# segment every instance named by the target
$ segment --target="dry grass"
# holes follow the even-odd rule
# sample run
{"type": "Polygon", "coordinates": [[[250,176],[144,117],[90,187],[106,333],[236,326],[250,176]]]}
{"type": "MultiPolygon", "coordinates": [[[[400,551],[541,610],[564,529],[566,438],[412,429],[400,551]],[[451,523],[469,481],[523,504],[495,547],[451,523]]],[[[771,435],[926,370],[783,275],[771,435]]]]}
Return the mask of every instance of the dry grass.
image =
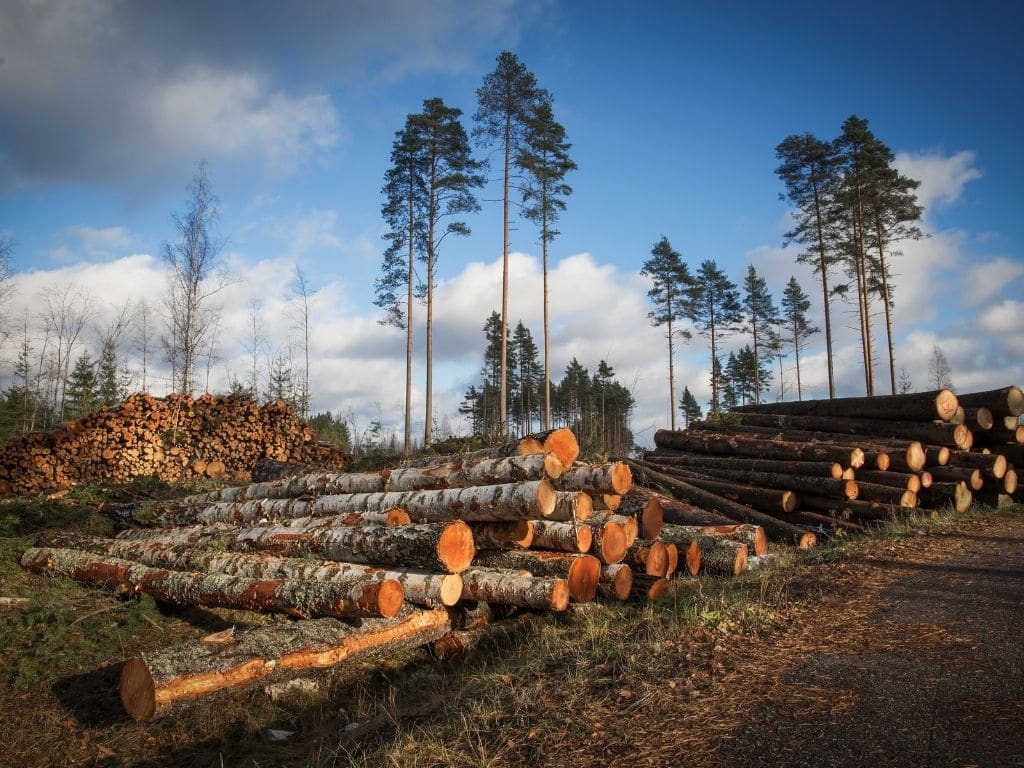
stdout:
{"type": "MultiPolygon", "coordinates": [[[[345,766],[420,768],[431,766],[605,765],[628,756],[631,765],[716,765],[715,749],[759,702],[784,703],[794,716],[841,715],[856,703],[855,691],[823,691],[815,680],[794,678],[795,660],[813,648],[861,641],[897,645],[901,636],[876,622],[871,609],[894,574],[865,561],[895,557],[928,558],[942,538],[917,536],[922,531],[933,533],[1021,512],[1020,507],[940,519],[909,519],[872,538],[841,537],[810,553],[801,553],[735,580],[681,581],[665,600],[649,605],[586,605],[565,613],[510,624],[506,633],[484,640],[468,658],[441,663],[420,652],[337,670],[320,678],[319,688],[272,701],[262,693],[200,704],[171,719],[150,724],[131,723],[123,714],[115,691],[120,665],[129,656],[250,619],[245,613],[165,610],[146,600],[127,603],[61,579],[42,579],[22,573],[16,558],[29,541],[25,536],[0,539],[0,594],[33,597],[30,608],[0,625],[0,734],[0,765],[345,766]],[[283,742],[268,740],[268,729],[290,732],[283,742]]],[[[922,625],[920,647],[937,652],[957,639],[922,625]]]]}

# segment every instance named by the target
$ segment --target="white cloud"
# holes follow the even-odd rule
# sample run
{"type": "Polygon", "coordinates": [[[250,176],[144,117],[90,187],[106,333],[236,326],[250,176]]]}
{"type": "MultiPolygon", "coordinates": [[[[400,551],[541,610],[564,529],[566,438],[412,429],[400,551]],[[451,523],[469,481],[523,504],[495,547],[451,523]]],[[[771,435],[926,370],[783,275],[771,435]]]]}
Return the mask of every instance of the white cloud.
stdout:
{"type": "Polygon", "coordinates": [[[963,289],[962,300],[965,306],[974,308],[981,307],[1010,287],[1012,283],[1024,274],[1024,263],[1018,260],[1002,257],[970,266],[965,272],[960,283],[963,289]]]}
{"type": "Polygon", "coordinates": [[[976,167],[977,157],[975,151],[963,150],[949,156],[939,153],[930,152],[915,153],[903,152],[897,153],[894,162],[895,167],[908,177],[920,181],[921,185],[917,191],[918,202],[925,207],[926,211],[934,207],[947,206],[959,200],[967,184],[982,177],[982,171],[976,167]]]}

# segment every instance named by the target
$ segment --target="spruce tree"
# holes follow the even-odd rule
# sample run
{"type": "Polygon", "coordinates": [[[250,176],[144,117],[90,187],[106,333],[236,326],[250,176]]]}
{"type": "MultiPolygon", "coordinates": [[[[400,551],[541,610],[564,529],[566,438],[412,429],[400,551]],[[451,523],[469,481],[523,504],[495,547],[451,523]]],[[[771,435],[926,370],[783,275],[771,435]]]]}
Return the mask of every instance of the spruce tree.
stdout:
{"type": "Polygon", "coordinates": [[[513,357],[515,364],[515,385],[514,409],[521,434],[530,434],[533,430],[533,416],[537,409],[536,397],[541,385],[542,373],[538,359],[538,349],[528,328],[519,320],[513,334],[512,343],[513,357]]]}
{"type": "Polygon", "coordinates": [[[65,411],[72,419],[77,420],[97,409],[98,405],[98,382],[95,365],[88,351],[84,351],[77,359],[69,378],[66,392],[65,411]]]}
{"type": "MultiPolygon", "coordinates": [[[[711,360],[716,360],[718,356],[718,345],[720,341],[738,331],[743,319],[739,293],[737,288],[719,268],[713,260],[704,260],[687,291],[687,300],[685,304],[686,316],[696,325],[698,332],[708,340],[711,360]]],[[[719,410],[719,392],[716,377],[712,374],[712,416],[719,410]]]]}
{"type": "Polygon", "coordinates": [[[111,338],[105,338],[102,345],[100,357],[97,364],[97,398],[100,405],[116,406],[123,398],[124,392],[119,380],[118,365],[115,341],[111,338]]]}
{"type": "Polygon", "coordinates": [[[702,411],[697,401],[688,388],[685,386],[680,403],[680,410],[684,420],[684,428],[688,428],[693,422],[698,421],[703,417],[702,411]]]}
{"type": "Polygon", "coordinates": [[[662,237],[651,250],[651,258],[644,262],[641,274],[651,278],[653,284],[647,295],[656,308],[647,314],[654,327],[667,326],[666,336],[668,343],[670,421],[672,430],[676,428],[675,414],[674,363],[674,337],[677,333],[686,341],[692,337],[689,330],[679,328],[679,323],[687,314],[687,296],[693,285],[693,279],[686,264],[678,252],[674,250],[666,237],[662,237]]]}
{"type": "Polygon", "coordinates": [[[535,76],[527,70],[514,53],[504,50],[498,56],[496,69],[485,76],[483,83],[477,90],[478,108],[474,116],[477,125],[472,134],[487,146],[497,144],[503,156],[503,262],[501,332],[503,362],[500,380],[499,409],[503,415],[502,422],[507,427],[508,370],[506,366],[508,339],[509,285],[509,210],[512,170],[525,143],[528,122],[540,104],[550,102],[550,94],[537,85],[535,76]]]}
{"type": "Polygon", "coordinates": [[[784,292],[781,304],[786,336],[785,338],[793,347],[795,360],[798,400],[802,400],[802,392],[800,362],[800,353],[805,341],[811,336],[820,332],[819,328],[810,325],[806,314],[810,306],[810,301],[795,278],[791,277],[784,292]]]}
{"type": "Polygon", "coordinates": [[[755,379],[754,384],[754,403],[761,402],[761,392],[768,388],[761,380],[762,360],[770,356],[772,329],[779,317],[777,308],[767,286],[765,279],[758,275],[753,265],[749,265],[744,281],[743,307],[746,313],[746,330],[752,334],[755,379]]]}
{"type": "Polygon", "coordinates": [[[565,199],[573,190],[564,180],[567,173],[577,167],[568,154],[571,145],[566,141],[564,127],[555,120],[550,102],[543,100],[535,104],[527,118],[525,140],[517,159],[517,165],[527,173],[527,182],[522,191],[523,215],[540,226],[540,240],[542,249],[543,294],[544,380],[544,408],[543,429],[549,429],[551,420],[550,383],[550,344],[548,258],[549,244],[558,233],[554,226],[566,206],[565,199]]]}
{"type": "Polygon", "coordinates": [[[817,138],[809,133],[790,135],[776,147],[776,155],[780,163],[775,172],[787,189],[783,197],[794,205],[795,227],[785,234],[784,245],[798,243],[806,248],[797,257],[798,262],[811,264],[821,281],[829,392],[830,399],[835,397],[835,382],[831,317],[831,302],[835,292],[829,273],[839,264],[841,256],[835,241],[835,199],[838,183],[838,163],[833,145],[817,138]]]}

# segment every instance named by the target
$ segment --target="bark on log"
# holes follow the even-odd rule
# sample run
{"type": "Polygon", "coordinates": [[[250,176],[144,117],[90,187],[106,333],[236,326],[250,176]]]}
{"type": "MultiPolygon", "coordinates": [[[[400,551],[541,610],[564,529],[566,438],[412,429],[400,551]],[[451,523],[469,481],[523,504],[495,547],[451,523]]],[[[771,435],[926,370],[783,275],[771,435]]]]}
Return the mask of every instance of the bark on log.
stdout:
{"type": "Polygon", "coordinates": [[[519,440],[512,441],[501,445],[461,454],[423,457],[403,462],[403,467],[425,467],[458,461],[469,461],[481,459],[552,453],[556,456],[563,467],[571,467],[579,454],[579,445],[573,432],[565,427],[527,436],[519,440]]]}
{"type": "Polygon", "coordinates": [[[802,510],[807,511],[812,511],[841,516],[855,515],[859,518],[875,521],[894,519],[909,509],[878,502],[855,500],[849,500],[808,495],[803,497],[804,504],[802,510]]]}
{"type": "Polygon", "coordinates": [[[985,407],[976,407],[962,408],[958,410],[957,416],[950,421],[953,423],[963,423],[973,430],[986,431],[993,429],[996,426],[995,419],[989,409],[985,407]],[[962,421],[957,421],[958,417],[962,417],[962,421]]]}
{"type": "Polygon", "coordinates": [[[987,407],[994,418],[1002,418],[1006,416],[1019,416],[1024,413],[1024,392],[1018,386],[1010,386],[999,389],[982,392],[964,394],[959,396],[959,402],[965,407],[987,407]]]}
{"type": "Polygon", "coordinates": [[[666,497],[660,497],[663,514],[663,523],[667,523],[683,525],[730,525],[737,522],[726,515],[699,507],[684,501],[680,501],[666,497]]]}
{"type": "Polygon", "coordinates": [[[553,454],[533,454],[535,455],[454,461],[421,468],[402,467],[386,472],[386,490],[397,491],[425,488],[450,488],[505,484],[559,477],[562,472],[561,464],[553,454]]]}
{"type": "Polygon", "coordinates": [[[666,595],[669,591],[670,583],[668,579],[661,577],[656,577],[634,573],[629,600],[640,602],[652,602],[666,595]]]}
{"type": "Polygon", "coordinates": [[[987,432],[979,433],[977,442],[979,446],[988,446],[1006,443],[1011,444],[1024,444],[1024,425],[1020,425],[1009,429],[999,427],[995,427],[987,432]]]}
{"type": "Polygon", "coordinates": [[[782,473],[841,478],[844,470],[844,465],[838,462],[746,458],[729,456],[714,456],[705,454],[680,452],[669,455],[649,451],[645,456],[646,461],[664,466],[685,468],[699,472],[705,467],[782,473]]]}
{"type": "Polygon", "coordinates": [[[484,523],[470,523],[476,546],[481,549],[529,548],[533,546],[535,530],[532,524],[536,521],[524,520],[484,523]]]}
{"type": "Polygon", "coordinates": [[[565,472],[554,484],[557,490],[572,491],[583,491],[593,494],[623,495],[629,490],[632,484],[631,472],[625,463],[618,461],[601,464],[576,464],[565,472]]]}
{"type": "Polygon", "coordinates": [[[317,669],[322,669],[378,651],[418,646],[437,639],[449,630],[448,612],[410,610],[395,619],[364,620],[358,628],[330,619],[297,622],[236,631],[228,643],[191,642],[132,658],[123,666],[119,690],[124,708],[133,719],[146,721],[164,716],[180,704],[221,692],[242,690],[261,683],[281,682],[317,669]]]}
{"type": "Polygon", "coordinates": [[[969,467],[951,466],[944,466],[942,467],[933,467],[930,471],[934,482],[952,482],[954,483],[962,481],[973,491],[981,490],[984,486],[983,472],[979,469],[973,469],[969,467]]]}
{"type": "Polygon", "coordinates": [[[744,482],[749,470],[730,470],[717,467],[708,467],[704,473],[673,466],[664,466],[659,463],[662,472],[667,475],[684,481],[696,487],[764,512],[770,513],[776,510],[790,512],[797,508],[799,501],[796,495],[790,490],[759,487],[752,483],[744,482]],[[727,481],[716,477],[714,472],[734,472],[727,481]]]}
{"type": "Polygon", "coordinates": [[[738,456],[786,460],[838,462],[844,466],[858,467],[863,465],[863,452],[855,446],[835,446],[827,444],[775,440],[765,437],[723,432],[704,432],[691,429],[687,431],[658,430],[655,434],[655,444],[661,449],[670,449],[724,456],[738,456]]]}
{"type": "MultiPolygon", "coordinates": [[[[919,491],[922,486],[920,476],[913,473],[891,471],[862,470],[855,472],[855,478],[858,482],[859,489],[865,483],[887,486],[915,492],[919,491]]],[[[861,498],[868,498],[862,493],[861,498]]]]}
{"type": "Polygon", "coordinates": [[[660,499],[657,495],[644,488],[632,488],[622,497],[622,501],[616,512],[620,515],[634,518],[639,524],[639,537],[646,539],[656,539],[664,521],[664,515],[660,499]]]}
{"type": "MultiPolygon", "coordinates": [[[[410,516],[397,506],[381,509],[356,510],[348,508],[346,503],[332,504],[331,499],[349,499],[347,495],[322,497],[316,501],[289,498],[215,503],[197,511],[192,521],[207,524],[222,522],[241,524],[265,521],[276,521],[290,518],[321,517],[345,515],[347,524],[374,524],[403,525],[411,522],[410,516]]],[[[161,524],[183,524],[179,519],[172,521],[163,516],[157,521],[161,524]]]]}
{"type": "Polygon", "coordinates": [[[595,512],[613,512],[617,510],[621,503],[621,496],[614,494],[591,494],[592,505],[595,512]]]}
{"type": "Polygon", "coordinates": [[[592,499],[587,493],[576,491],[556,491],[554,508],[546,519],[558,522],[581,522],[590,518],[594,512],[592,499]]]}
{"type": "Polygon", "coordinates": [[[86,583],[100,585],[129,594],[144,594],[176,604],[234,608],[284,614],[305,618],[316,616],[352,617],[378,616],[393,617],[401,609],[404,589],[397,581],[381,580],[371,577],[341,582],[322,582],[293,579],[263,579],[216,573],[202,573],[156,568],[120,558],[68,549],[29,548],[22,557],[22,566],[36,573],[51,572],[86,583]]]}
{"type": "Polygon", "coordinates": [[[488,568],[525,570],[539,577],[566,579],[571,598],[579,602],[585,602],[593,599],[599,580],[601,569],[601,562],[591,555],[529,550],[511,550],[507,551],[481,551],[474,562],[476,566],[488,568]]]}
{"type": "Polygon", "coordinates": [[[751,404],[737,407],[732,410],[742,413],[844,417],[854,414],[868,418],[894,420],[949,421],[953,416],[959,404],[957,396],[949,389],[939,389],[931,392],[824,399],[751,404]]]}
{"type": "Polygon", "coordinates": [[[207,549],[186,544],[165,544],[151,540],[136,541],[124,539],[111,539],[66,533],[46,536],[47,546],[74,549],[131,560],[152,567],[217,573],[259,579],[286,579],[340,583],[369,578],[397,581],[403,588],[406,602],[433,608],[453,605],[461,597],[462,581],[457,574],[441,574],[406,568],[379,568],[359,563],[349,563],[327,560],[313,560],[207,549]]]}
{"type": "Polygon", "coordinates": [[[703,533],[701,528],[667,525],[662,530],[662,540],[673,543],[680,547],[686,547],[695,542],[699,545],[701,554],[701,570],[712,575],[735,576],[745,570],[748,551],[747,545],[741,542],[703,533]]]}
{"type": "Polygon", "coordinates": [[[675,532],[684,531],[689,532],[696,536],[708,536],[732,540],[747,544],[749,552],[759,556],[765,554],[768,550],[768,540],[761,526],[745,524],[734,524],[732,525],[708,526],[675,526],[675,532]]]}
{"type": "Polygon", "coordinates": [[[936,482],[930,488],[923,490],[919,499],[919,506],[930,509],[940,510],[945,507],[951,507],[958,513],[966,512],[970,507],[973,501],[973,494],[965,482],[950,483],[936,482]]]}
{"type": "Polygon", "coordinates": [[[591,528],[592,536],[591,552],[604,564],[614,564],[622,561],[627,550],[626,534],[621,523],[602,517],[595,517],[583,523],[591,528]]]}
{"type": "Polygon", "coordinates": [[[479,568],[471,568],[462,574],[463,582],[462,599],[486,601],[491,604],[506,605],[540,610],[563,611],[567,607],[570,596],[567,580],[560,578],[550,578],[520,575],[518,571],[507,571],[479,568]]]}
{"type": "Polygon", "coordinates": [[[895,505],[907,508],[917,507],[917,497],[915,492],[904,488],[865,482],[858,479],[857,484],[858,493],[857,498],[866,501],[872,501],[895,505]]]}
{"type": "Polygon", "coordinates": [[[628,564],[633,570],[650,576],[667,577],[669,573],[669,557],[665,542],[638,539],[627,551],[622,562],[628,564]]]}
{"type": "MultiPolygon", "coordinates": [[[[745,483],[762,488],[770,488],[823,495],[836,495],[854,499],[858,493],[856,481],[846,480],[836,480],[829,477],[819,477],[735,470],[709,469],[707,473],[709,477],[724,479],[737,483],[745,483]]],[[[785,505],[779,503],[771,508],[782,511],[792,511],[798,507],[798,500],[790,499],[785,505]]],[[[687,480],[691,484],[697,484],[687,480]]],[[[723,495],[717,491],[718,495],[723,495]]]]}
{"type": "Polygon", "coordinates": [[[1000,480],[1006,473],[1009,463],[1005,455],[998,453],[987,454],[975,452],[950,451],[947,467],[957,467],[981,470],[985,476],[1000,480]]]}
{"type": "MultiPolygon", "coordinates": [[[[804,430],[837,432],[860,436],[902,439],[940,445],[954,446],[968,451],[973,443],[973,432],[963,424],[939,424],[927,422],[904,421],[834,416],[786,416],[787,427],[804,430]]],[[[743,424],[772,427],[775,416],[750,413],[743,413],[738,416],[743,424]]]]}
{"type": "Polygon", "coordinates": [[[794,544],[801,548],[809,548],[815,546],[816,538],[814,534],[755,510],[702,490],[652,469],[644,464],[628,460],[634,479],[645,485],[659,485],[672,493],[693,503],[720,513],[732,518],[733,522],[744,522],[762,526],[769,538],[794,544]]]}
{"type": "Polygon", "coordinates": [[[546,521],[530,521],[533,532],[532,548],[569,552],[586,553],[592,548],[593,532],[589,525],[544,520],[546,521]]]}
{"type": "Polygon", "coordinates": [[[629,598],[633,581],[633,573],[629,566],[623,562],[618,564],[606,565],[602,567],[598,589],[598,594],[602,599],[623,601],[629,598]]]}

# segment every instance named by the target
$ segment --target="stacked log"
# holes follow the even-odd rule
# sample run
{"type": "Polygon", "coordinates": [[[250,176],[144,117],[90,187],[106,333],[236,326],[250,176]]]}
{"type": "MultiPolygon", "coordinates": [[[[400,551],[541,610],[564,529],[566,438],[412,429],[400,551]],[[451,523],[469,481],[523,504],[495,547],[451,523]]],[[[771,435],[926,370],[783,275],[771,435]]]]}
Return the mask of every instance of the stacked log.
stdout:
{"type": "Polygon", "coordinates": [[[206,394],[196,398],[174,394],[161,399],[142,392],[131,396],[117,407],[105,408],[51,432],[33,432],[13,440],[0,448],[0,494],[32,494],[89,482],[125,482],[139,476],[154,476],[171,483],[203,477],[247,478],[257,460],[264,458],[287,462],[303,462],[341,471],[351,464],[352,457],[327,444],[319,442],[314,432],[297,418],[291,405],[278,401],[260,406],[249,396],[216,397],[206,394]]]}
{"type": "Polygon", "coordinates": [[[738,407],[725,419],[693,424],[688,430],[656,432],[655,449],[631,466],[636,478],[672,494],[680,508],[662,505],[670,522],[706,524],[714,521],[703,516],[710,512],[741,522],[759,522],[772,539],[793,542],[793,529],[825,531],[840,528],[862,532],[866,527],[919,509],[932,514],[949,506],[958,512],[968,509],[976,493],[1005,495],[1019,492],[1012,460],[1023,460],[1024,428],[1016,426],[1024,407],[1024,395],[1018,387],[955,396],[950,390],[901,395],[759,404],[738,407]],[[782,523],[764,522],[763,515],[782,523]]]}

